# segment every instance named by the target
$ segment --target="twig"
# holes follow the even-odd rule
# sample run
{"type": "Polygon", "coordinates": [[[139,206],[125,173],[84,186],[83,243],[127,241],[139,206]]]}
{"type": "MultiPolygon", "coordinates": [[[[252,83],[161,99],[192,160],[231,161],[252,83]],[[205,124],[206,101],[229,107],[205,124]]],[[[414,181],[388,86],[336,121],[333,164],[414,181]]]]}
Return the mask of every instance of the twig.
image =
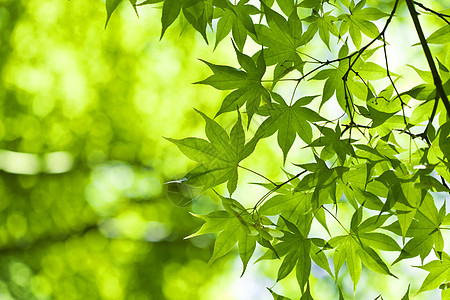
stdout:
{"type": "Polygon", "coordinates": [[[414,4],[420,7],[426,11],[427,11],[436,15],[448,24],[450,25],[450,21],[445,18],[450,18],[450,15],[445,14],[441,13],[440,13],[429,8],[425,6],[421,3],[414,1],[414,4]]]}
{"type": "Polygon", "coordinates": [[[434,83],[436,87],[437,93],[442,100],[447,111],[447,114],[450,118],[450,103],[448,99],[445,91],[443,87],[442,82],[437,69],[434,62],[433,57],[430,50],[422,29],[421,25],[418,18],[418,15],[415,9],[414,4],[412,0],[406,0],[407,5],[412,19],[417,33],[425,55],[432,74],[434,83]]]}

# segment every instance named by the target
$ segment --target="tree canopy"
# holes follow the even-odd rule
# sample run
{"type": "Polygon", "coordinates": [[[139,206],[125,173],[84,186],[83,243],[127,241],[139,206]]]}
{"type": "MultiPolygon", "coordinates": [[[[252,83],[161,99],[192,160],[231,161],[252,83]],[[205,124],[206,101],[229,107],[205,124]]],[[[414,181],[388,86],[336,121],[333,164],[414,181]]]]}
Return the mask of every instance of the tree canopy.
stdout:
{"type": "MultiPolygon", "coordinates": [[[[391,270],[398,262],[419,257],[419,266],[427,275],[418,287],[411,281],[413,294],[441,288],[443,300],[448,296],[449,267],[448,234],[450,219],[445,200],[449,193],[450,171],[450,71],[450,14],[444,3],[435,0],[431,6],[410,0],[377,1],[267,0],[254,1],[204,0],[152,0],[140,2],[129,0],[134,9],[147,5],[161,7],[161,39],[177,19],[192,27],[209,43],[209,29],[214,32],[214,48],[221,44],[230,33],[237,64],[232,66],[202,60],[211,70],[210,76],[195,83],[227,91],[214,117],[198,111],[199,116],[204,119],[206,139],[193,137],[170,139],[187,157],[198,163],[183,179],[184,185],[200,187],[205,191],[213,189],[221,200],[223,208],[198,217],[205,223],[192,237],[210,233],[218,233],[210,263],[224,256],[237,245],[244,272],[257,247],[266,251],[258,260],[279,260],[276,282],[281,281],[294,271],[301,299],[312,299],[310,274],[313,265],[324,270],[335,282],[339,297],[343,298],[341,277],[349,276],[356,291],[363,267],[396,280],[399,276],[391,270]],[[261,141],[275,135],[280,151],[276,162],[286,179],[272,179],[258,172],[260,165],[244,166],[243,162],[256,154],[261,141]],[[260,177],[258,185],[268,191],[261,197],[239,194],[241,172],[250,172],[260,177]],[[426,68],[410,65],[408,72],[400,73],[392,69],[393,53],[406,56],[409,51],[420,54],[426,68]],[[391,32],[394,23],[408,17],[401,31],[416,33],[415,45],[402,44],[400,49],[393,49],[391,43],[397,38],[391,32]],[[424,34],[423,15],[434,20],[432,33],[424,34]],[[309,155],[300,159],[294,152],[307,149],[309,155]],[[341,270],[345,263],[347,272],[343,276],[341,270]],[[232,115],[223,123],[222,115],[232,115]],[[230,118],[234,118],[233,126],[228,126],[230,118]],[[319,91],[308,87],[316,87],[322,85],[319,91]],[[221,184],[226,184],[226,191],[221,189],[221,184]]],[[[106,0],[107,21],[121,0],[106,0]]],[[[267,288],[275,299],[287,299],[272,286],[267,288]]],[[[410,286],[402,286],[406,293],[403,299],[409,299],[410,286]]]]}

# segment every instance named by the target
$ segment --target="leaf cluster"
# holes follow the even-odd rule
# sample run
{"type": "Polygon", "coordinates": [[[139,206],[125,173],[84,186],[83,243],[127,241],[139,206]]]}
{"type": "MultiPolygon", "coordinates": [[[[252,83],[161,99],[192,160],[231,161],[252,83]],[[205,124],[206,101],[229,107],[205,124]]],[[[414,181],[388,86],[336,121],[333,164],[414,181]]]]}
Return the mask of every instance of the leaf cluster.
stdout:
{"type": "MultiPolygon", "coordinates": [[[[236,113],[236,122],[229,132],[215,120],[200,112],[206,123],[205,132],[208,140],[191,137],[180,139],[168,138],[188,157],[199,164],[186,175],[188,183],[208,190],[226,182],[229,197],[219,196],[225,209],[197,216],[205,221],[200,230],[190,237],[208,233],[218,233],[211,262],[227,254],[236,244],[245,270],[257,244],[268,250],[260,259],[281,260],[275,282],[284,280],[294,269],[302,299],[312,299],[309,280],[314,263],[336,280],[337,292],[343,298],[339,277],[340,271],[345,265],[355,290],[364,267],[379,274],[395,277],[390,266],[406,259],[434,257],[433,261],[418,267],[428,272],[417,293],[441,287],[444,295],[450,279],[450,259],[442,232],[449,229],[450,218],[445,201],[438,205],[437,192],[448,196],[450,177],[450,108],[447,101],[450,93],[449,15],[407,0],[408,8],[414,21],[417,7],[446,22],[426,38],[421,38],[419,43],[425,50],[429,43],[441,48],[437,58],[426,57],[430,71],[410,66],[423,82],[403,91],[397,84],[403,78],[389,69],[389,43],[386,35],[393,19],[405,9],[398,0],[392,1],[382,9],[368,5],[366,1],[280,0],[262,0],[258,2],[219,0],[154,0],[131,5],[162,5],[161,37],[180,15],[208,42],[207,27],[215,32],[215,47],[231,33],[238,66],[229,66],[203,61],[212,71],[211,76],[198,82],[216,89],[230,91],[217,109],[216,117],[228,113],[236,113]],[[292,162],[299,171],[295,176],[286,172],[287,180],[276,182],[242,165],[242,161],[251,155],[260,141],[276,134],[281,153],[280,166],[284,166],[296,140],[311,151],[312,162],[292,162]],[[265,181],[259,184],[269,191],[261,198],[254,199],[255,206],[247,208],[231,196],[239,186],[238,169],[256,173],[265,181]],[[298,97],[296,92],[301,83],[307,86],[307,80],[323,82],[322,93],[298,97]],[[328,120],[321,107],[330,102],[343,113],[337,120],[328,120]],[[319,58],[309,45],[322,43],[334,58],[319,58]],[[280,82],[292,82],[291,96],[286,99],[278,89],[280,82]],[[321,225],[328,236],[318,236],[310,230],[314,221],[321,225]],[[244,54],[245,46],[250,39],[259,46],[254,53],[244,54]],[[384,259],[383,251],[398,253],[397,258],[390,263],[384,259]],[[256,117],[261,121],[254,133],[245,130],[256,117]],[[247,126],[242,125],[241,111],[245,111],[247,126]],[[382,62],[376,59],[375,53],[384,58],[382,62]]],[[[120,0],[106,0],[107,21],[120,0]]],[[[274,299],[288,299],[269,288],[274,299]]],[[[415,21],[413,30],[421,31],[421,25],[415,21]]],[[[404,299],[409,298],[409,288],[404,299]]]]}

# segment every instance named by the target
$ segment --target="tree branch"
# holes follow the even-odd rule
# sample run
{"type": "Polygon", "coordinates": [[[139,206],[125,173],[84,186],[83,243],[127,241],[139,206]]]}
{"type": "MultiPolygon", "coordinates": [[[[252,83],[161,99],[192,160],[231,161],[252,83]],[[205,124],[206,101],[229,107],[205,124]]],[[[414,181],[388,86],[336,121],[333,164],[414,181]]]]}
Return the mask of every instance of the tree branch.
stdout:
{"type": "Polygon", "coordinates": [[[425,6],[421,3],[414,1],[414,4],[420,7],[426,11],[427,11],[434,14],[440,18],[448,24],[450,25],[450,21],[446,19],[447,18],[445,17],[450,18],[450,15],[446,14],[440,13],[429,8],[425,6]]]}
{"type": "Polygon", "coordinates": [[[418,18],[418,15],[415,9],[413,0],[406,0],[407,5],[417,33],[425,55],[433,77],[434,83],[436,87],[437,93],[442,100],[447,111],[448,118],[450,118],[450,104],[444,89],[442,83],[440,76],[436,67],[430,50],[418,18]]]}

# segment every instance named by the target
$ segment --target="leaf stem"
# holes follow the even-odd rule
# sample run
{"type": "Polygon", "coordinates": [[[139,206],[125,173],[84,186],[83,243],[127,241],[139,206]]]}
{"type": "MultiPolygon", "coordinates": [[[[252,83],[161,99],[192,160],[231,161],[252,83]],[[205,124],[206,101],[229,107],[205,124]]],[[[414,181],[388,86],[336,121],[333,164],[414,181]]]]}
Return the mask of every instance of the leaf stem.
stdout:
{"type": "Polygon", "coordinates": [[[271,194],[298,177],[307,172],[307,170],[305,170],[298,173],[291,178],[287,180],[280,184],[273,183],[275,186],[276,187],[265,194],[265,195],[258,200],[253,209],[256,210],[256,208],[264,202],[271,194]]]}
{"type": "Polygon", "coordinates": [[[437,93],[442,100],[447,111],[448,118],[450,116],[450,104],[444,89],[442,83],[440,76],[434,62],[433,57],[430,50],[422,29],[420,22],[418,18],[418,15],[415,9],[413,0],[406,0],[406,3],[415,27],[417,33],[423,50],[431,72],[433,77],[434,83],[436,87],[437,93]]]}
{"type": "Polygon", "coordinates": [[[237,166],[254,174],[259,176],[263,178],[269,182],[277,187],[278,185],[274,182],[265,176],[253,170],[242,166],[238,164],[237,166]]]}
{"type": "Polygon", "coordinates": [[[323,205],[320,206],[333,217],[338,223],[346,232],[347,234],[351,234],[350,233],[343,225],[336,216],[332,213],[323,205]]]}

